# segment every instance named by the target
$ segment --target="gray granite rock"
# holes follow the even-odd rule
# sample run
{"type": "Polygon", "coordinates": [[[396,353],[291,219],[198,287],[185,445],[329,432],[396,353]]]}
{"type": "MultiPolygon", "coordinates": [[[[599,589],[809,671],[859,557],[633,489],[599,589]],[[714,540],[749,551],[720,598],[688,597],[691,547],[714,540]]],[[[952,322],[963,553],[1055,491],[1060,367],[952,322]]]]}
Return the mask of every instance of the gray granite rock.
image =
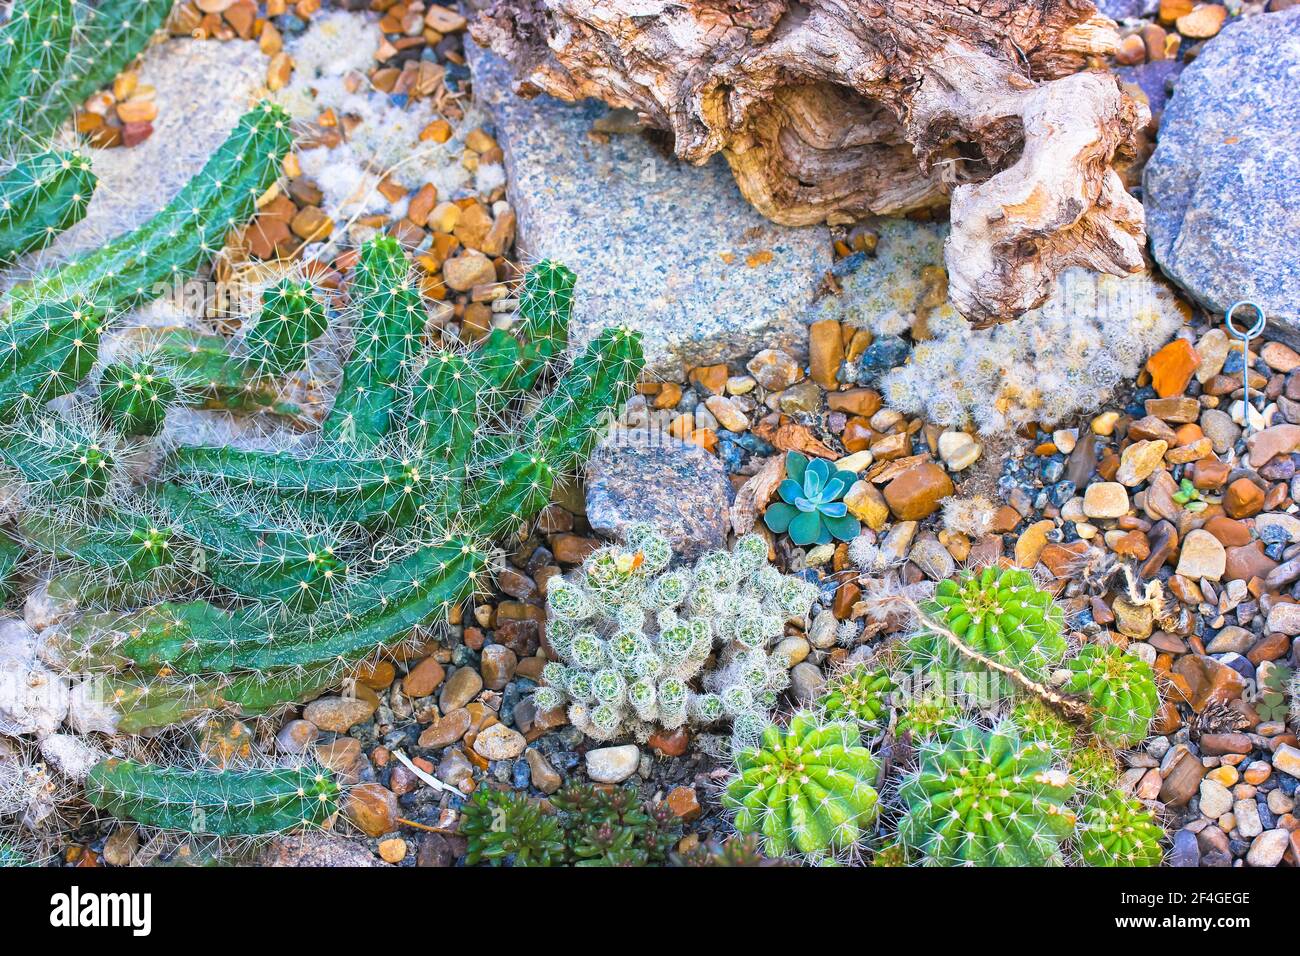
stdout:
{"type": "Polygon", "coordinates": [[[767,346],[806,353],[806,334],[799,319],[831,264],[831,245],[826,227],[788,228],[767,221],[742,198],[724,161],[718,156],[701,168],[683,164],[637,131],[592,134],[592,123],[608,114],[606,106],[594,101],[572,106],[544,96],[528,101],[512,93],[509,70],[499,58],[467,42],[477,100],[488,108],[505,155],[511,202],[518,216],[518,245],[525,258],[553,257],[572,267],[580,277],[570,338],[580,346],[611,322],[624,321],[644,332],[648,370],[680,381],[684,367],[741,358],[767,346]]]}
{"type": "Polygon", "coordinates": [[[334,834],[322,833],[308,833],[301,835],[275,838],[260,851],[255,861],[257,866],[274,867],[376,867],[383,865],[361,844],[334,834]]]}
{"type": "Polygon", "coordinates": [[[1184,72],[1166,109],[1156,150],[1144,172],[1144,199],[1153,253],[1163,270],[1204,307],[1219,314],[1241,298],[1258,302],[1268,314],[1273,331],[1292,344],[1300,344],[1300,267],[1294,251],[1300,246],[1300,218],[1296,214],[1296,184],[1300,179],[1300,95],[1300,6],[1288,10],[1237,20],[1222,30],[1184,72]]]}
{"type": "Polygon", "coordinates": [[[679,441],[662,432],[649,430],[621,430],[613,432],[598,448],[587,465],[586,515],[593,529],[619,538],[631,523],[648,522],[668,536],[678,553],[689,556],[724,546],[732,490],[719,459],[692,443],[679,441]]]}

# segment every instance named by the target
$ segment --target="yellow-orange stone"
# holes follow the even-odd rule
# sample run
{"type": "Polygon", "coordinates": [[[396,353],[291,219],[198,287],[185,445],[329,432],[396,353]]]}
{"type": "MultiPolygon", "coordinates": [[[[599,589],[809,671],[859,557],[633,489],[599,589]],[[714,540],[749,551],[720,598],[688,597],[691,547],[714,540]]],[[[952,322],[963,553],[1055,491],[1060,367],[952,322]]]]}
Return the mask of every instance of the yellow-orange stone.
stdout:
{"type": "Polygon", "coordinates": [[[1161,398],[1183,394],[1193,373],[1199,364],[1199,356],[1191,343],[1183,339],[1175,339],[1153,354],[1148,361],[1146,367],[1152,377],[1152,386],[1161,398]]]}

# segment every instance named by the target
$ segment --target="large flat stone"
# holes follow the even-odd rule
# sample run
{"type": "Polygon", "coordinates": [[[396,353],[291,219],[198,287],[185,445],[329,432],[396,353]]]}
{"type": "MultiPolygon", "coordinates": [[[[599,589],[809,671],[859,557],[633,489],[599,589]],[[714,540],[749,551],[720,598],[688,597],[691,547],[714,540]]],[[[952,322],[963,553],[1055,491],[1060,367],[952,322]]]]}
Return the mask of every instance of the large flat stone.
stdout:
{"type": "Polygon", "coordinates": [[[518,215],[518,246],[525,259],[552,257],[575,269],[579,278],[571,339],[580,346],[611,322],[626,322],[644,333],[649,371],[680,380],[684,367],[742,358],[764,347],[781,347],[800,354],[806,352],[806,334],[799,318],[831,263],[830,239],[826,227],[787,228],[764,219],[741,196],[724,161],[718,156],[701,168],[683,164],[639,132],[592,135],[592,123],[608,110],[595,100],[573,106],[544,96],[528,101],[513,94],[508,67],[499,58],[467,42],[476,99],[491,112],[506,159],[510,200],[518,215]]]}
{"type": "Polygon", "coordinates": [[[1296,214],[1296,184],[1300,179],[1300,95],[1300,7],[1232,21],[1183,72],[1164,114],[1157,147],[1144,172],[1144,203],[1153,253],[1163,270],[1209,311],[1221,313],[1239,299],[1258,301],[1269,317],[1273,331],[1293,344],[1300,342],[1300,268],[1294,252],[1300,244],[1300,218],[1296,214]]]}
{"type": "Polygon", "coordinates": [[[690,557],[725,546],[731,487],[719,460],[695,444],[678,440],[661,431],[641,430],[615,430],[597,449],[587,464],[586,497],[587,518],[595,531],[621,538],[630,523],[648,522],[666,535],[678,553],[690,557]]]}

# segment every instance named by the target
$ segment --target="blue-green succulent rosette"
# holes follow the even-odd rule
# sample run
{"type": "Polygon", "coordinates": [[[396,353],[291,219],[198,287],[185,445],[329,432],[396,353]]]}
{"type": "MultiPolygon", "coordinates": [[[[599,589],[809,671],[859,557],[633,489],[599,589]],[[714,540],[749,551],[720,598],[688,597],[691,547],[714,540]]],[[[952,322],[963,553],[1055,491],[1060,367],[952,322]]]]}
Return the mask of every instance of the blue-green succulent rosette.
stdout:
{"type": "Polygon", "coordinates": [[[792,542],[797,546],[822,545],[835,540],[848,541],[860,534],[860,523],[848,513],[843,497],[856,480],[855,473],[836,469],[829,461],[819,458],[811,460],[798,452],[787,452],[786,475],[779,488],[780,501],[770,505],[764,515],[764,522],[773,533],[788,533],[792,542]]]}

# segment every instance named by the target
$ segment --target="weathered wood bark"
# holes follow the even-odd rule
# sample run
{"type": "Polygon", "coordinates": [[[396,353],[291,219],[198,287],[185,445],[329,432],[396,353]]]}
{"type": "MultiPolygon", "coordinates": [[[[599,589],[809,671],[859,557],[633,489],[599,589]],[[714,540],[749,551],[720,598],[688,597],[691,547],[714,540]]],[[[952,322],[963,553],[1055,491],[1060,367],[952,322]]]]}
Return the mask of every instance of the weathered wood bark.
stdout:
{"type": "Polygon", "coordinates": [[[470,28],[475,39],[513,63],[522,96],[544,92],[569,101],[592,97],[639,112],[650,125],[672,132],[678,157],[696,164],[722,151],[747,199],[772,220],[787,224],[850,222],[867,214],[896,214],[950,204],[952,229],[946,253],[953,304],[981,325],[1013,318],[1044,301],[1058,272],[1074,264],[1121,275],[1143,267],[1144,222],[1141,205],[1127,194],[1111,163],[1130,152],[1147,117],[1106,72],[1080,72],[1089,57],[1111,51],[1117,39],[1113,22],[1097,14],[1090,0],[726,0],[487,0],[490,4],[470,28]]]}

